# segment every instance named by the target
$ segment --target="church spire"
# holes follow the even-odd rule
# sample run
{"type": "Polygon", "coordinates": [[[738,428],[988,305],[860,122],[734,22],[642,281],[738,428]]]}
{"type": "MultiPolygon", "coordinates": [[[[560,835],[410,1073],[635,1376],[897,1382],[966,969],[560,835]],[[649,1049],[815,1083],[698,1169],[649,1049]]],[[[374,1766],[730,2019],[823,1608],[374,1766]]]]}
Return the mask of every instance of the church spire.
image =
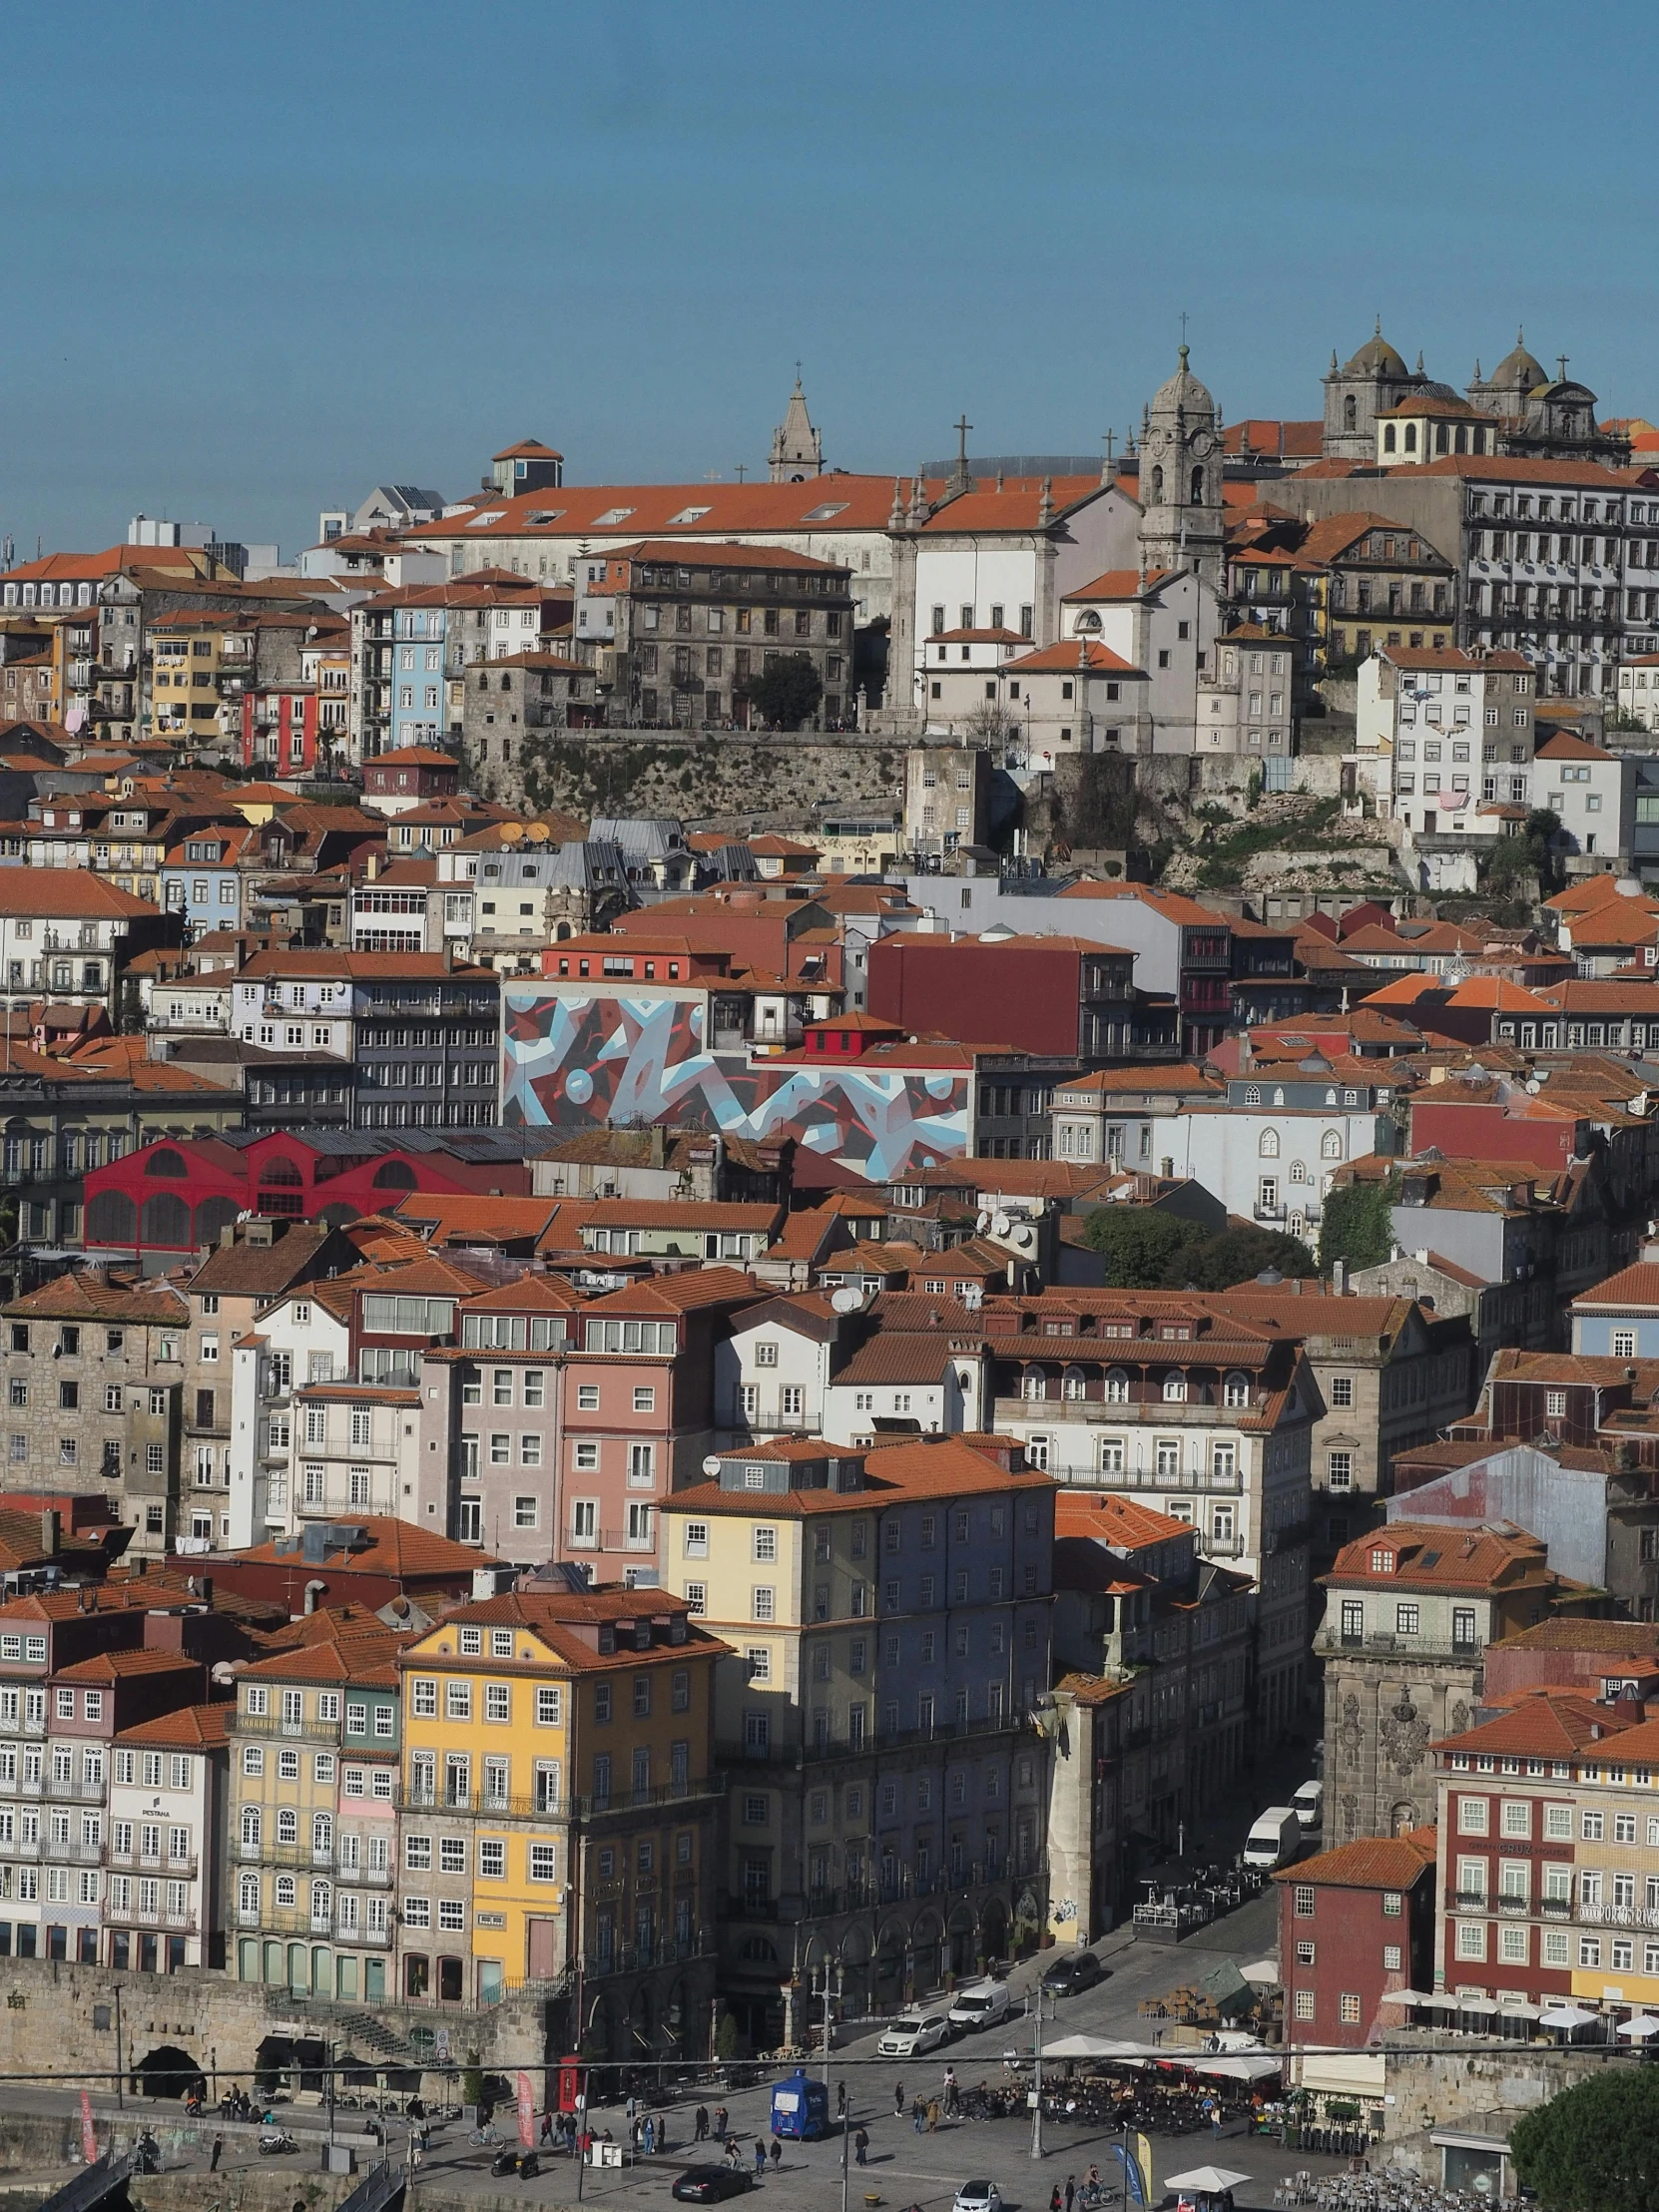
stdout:
{"type": "Polygon", "coordinates": [[[796,380],[787,406],[784,420],[775,431],[769,458],[770,479],[774,482],[804,481],[824,474],[821,433],[811,423],[798,363],[796,380]]]}

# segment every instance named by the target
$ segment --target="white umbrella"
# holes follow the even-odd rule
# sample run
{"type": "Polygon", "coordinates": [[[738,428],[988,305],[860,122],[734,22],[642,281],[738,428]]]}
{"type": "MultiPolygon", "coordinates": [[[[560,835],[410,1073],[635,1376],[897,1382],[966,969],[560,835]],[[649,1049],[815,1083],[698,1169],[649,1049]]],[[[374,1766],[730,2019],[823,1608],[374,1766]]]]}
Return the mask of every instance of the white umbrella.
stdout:
{"type": "Polygon", "coordinates": [[[1200,2195],[1221,2195],[1250,2181],[1253,2177],[1241,2171],[1207,2164],[1184,2174],[1165,2176],[1166,2188],[1174,2190],[1188,2190],[1200,2195]]]}
{"type": "Polygon", "coordinates": [[[1082,2033],[1078,2033],[1044,2045],[1043,2053],[1044,2059],[1083,2059],[1097,2057],[1114,2057],[1136,2052],[1135,2044],[1082,2033]]]}
{"type": "Polygon", "coordinates": [[[1572,2030],[1592,2023],[1596,2017],[1595,2013],[1574,2004],[1558,2004],[1543,2010],[1540,2015],[1540,2025],[1548,2028],[1572,2030]]]}
{"type": "Polygon", "coordinates": [[[1254,1984],[1270,1987],[1280,1986],[1281,1970],[1276,1960],[1264,1959],[1246,1965],[1241,1969],[1246,1979],[1254,1984]]]}
{"type": "Polygon", "coordinates": [[[1454,2000],[1458,2010],[1474,2013],[1495,2013],[1498,2009],[1497,2000],[1482,1996],[1460,1996],[1454,2000]]]}
{"type": "Polygon", "coordinates": [[[1380,2001],[1384,2004],[1420,2005],[1432,2001],[1425,1993],[1408,1988],[1403,1988],[1384,1992],[1380,2001]]]}
{"type": "Polygon", "coordinates": [[[1659,2017],[1646,2013],[1639,2012],[1618,2026],[1617,2032],[1619,2036],[1642,2040],[1659,2032],[1659,2017]]]}
{"type": "Polygon", "coordinates": [[[1239,2054],[1207,2061],[1192,2067],[1192,2071],[1206,2076],[1243,2081],[1252,2081],[1280,2074],[1283,2069],[1283,2061],[1264,2054],[1239,2054]]]}

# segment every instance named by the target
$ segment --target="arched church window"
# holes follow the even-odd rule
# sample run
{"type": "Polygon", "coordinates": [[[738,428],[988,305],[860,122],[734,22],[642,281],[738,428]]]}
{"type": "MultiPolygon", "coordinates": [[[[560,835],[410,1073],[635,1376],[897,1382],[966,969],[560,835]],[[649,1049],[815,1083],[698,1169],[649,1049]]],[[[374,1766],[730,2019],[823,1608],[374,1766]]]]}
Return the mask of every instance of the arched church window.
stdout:
{"type": "Polygon", "coordinates": [[[1190,497],[1192,504],[1203,504],[1205,495],[1203,467],[1199,466],[1192,469],[1190,497]]]}
{"type": "Polygon", "coordinates": [[[1161,465],[1155,465],[1152,471],[1152,495],[1154,503],[1161,502],[1163,495],[1163,470],[1161,465]]]}
{"type": "Polygon", "coordinates": [[[1351,394],[1344,399],[1344,428],[1351,431],[1357,428],[1358,405],[1356,397],[1351,394]]]}

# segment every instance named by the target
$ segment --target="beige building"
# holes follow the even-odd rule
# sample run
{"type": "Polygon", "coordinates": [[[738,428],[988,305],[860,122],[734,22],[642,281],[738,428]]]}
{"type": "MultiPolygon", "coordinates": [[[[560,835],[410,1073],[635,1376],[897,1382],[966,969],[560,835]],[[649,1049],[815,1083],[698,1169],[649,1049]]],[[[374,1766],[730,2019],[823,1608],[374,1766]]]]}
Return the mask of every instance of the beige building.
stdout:
{"type": "Polygon", "coordinates": [[[178,1289],[162,1279],[119,1279],[102,1270],[59,1276],[5,1309],[6,1488],[14,1490],[103,1490],[135,1531],[130,1548],[139,1555],[164,1557],[179,1532],[183,1406],[190,1308],[178,1289]]]}

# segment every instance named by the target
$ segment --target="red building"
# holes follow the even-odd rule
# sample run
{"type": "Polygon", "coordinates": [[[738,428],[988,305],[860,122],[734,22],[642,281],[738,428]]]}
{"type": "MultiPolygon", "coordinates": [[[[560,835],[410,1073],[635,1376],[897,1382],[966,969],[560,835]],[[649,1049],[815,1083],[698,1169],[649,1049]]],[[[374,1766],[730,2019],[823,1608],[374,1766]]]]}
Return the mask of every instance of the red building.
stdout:
{"type": "MultiPolygon", "coordinates": [[[[1401,1837],[1358,1840],[1279,1872],[1281,1958],[1287,2042],[1364,2048],[1374,2031],[1384,1995],[1393,1989],[1431,1989],[1435,1931],[1435,1831],[1423,1828],[1401,1837]]],[[[1389,2012],[1384,2024],[1400,2025],[1399,2015],[1389,2012]]]]}
{"type": "Polygon", "coordinates": [[[405,1153],[364,1131],[325,1151],[286,1131],[274,1131],[240,1144],[217,1138],[155,1142],[87,1174],[85,1246],[89,1259],[136,1259],[149,1252],[181,1255],[218,1242],[221,1231],[245,1211],[340,1226],[383,1210],[408,1192],[529,1194],[528,1162],[490,1157],[472,1161],[448,1151],[405,1153]]]}
{"type": "Polygon", "coordinates": [[[251,771],[260,770],[278,776],[297,776],[313,774],[317,763],[318,700],[314,687],[252,690],[244,695],[242,706],[241,748],[243,765],[251,771]]]}
{"type": "MultiPolygon", "coordinates": [[[[906,931],[876,939],[868,948],[867,1001],[870,1013],[914,1034],[933,1033],[970,1041],[993,1042],[1045,1057],[1094,1059],[1130,1056],[1139,1050],[1133,951],[1083,938],[1017,936],[993,929],[975,938],[906,931]]],[[[1168,1056],[1173,1057],[1176,1040],[1171,1021],[1168,1056]]]]}
{"type": "Polygon", "coordinates": [[[456,797],[459,784],[459,762],[452,756],[428,747],[408,746],[386,751],[364,762],[364,802],[386,812],[400,812],[423,801],[456,797]]]}

